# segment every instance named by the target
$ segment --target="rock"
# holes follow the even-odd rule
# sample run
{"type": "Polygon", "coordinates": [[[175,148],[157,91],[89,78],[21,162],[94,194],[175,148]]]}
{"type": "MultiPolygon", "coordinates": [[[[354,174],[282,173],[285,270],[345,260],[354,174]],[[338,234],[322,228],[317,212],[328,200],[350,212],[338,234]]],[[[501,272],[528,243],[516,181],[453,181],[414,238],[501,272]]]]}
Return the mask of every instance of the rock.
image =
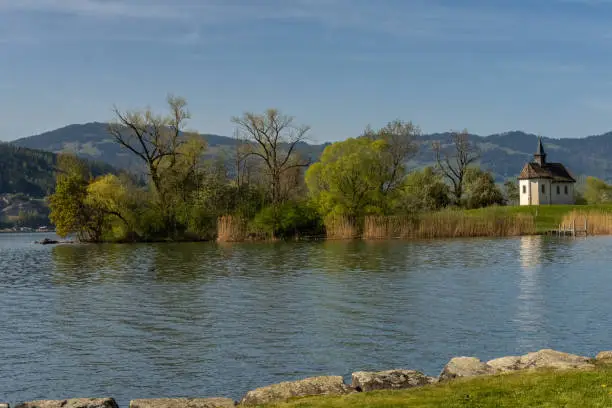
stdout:
{"type": "Polygon", "coordinates": [[[459,377],[472,377],[476,376],[496,374],[497,370],[489,365],[474,357],[456,357],[451,359],[442,371],[439,377],[439,381],[444,381],[453,379],[459,377]]]}
{"type": "Polygon", "coordinates": [[[486,363],[501,372],[508,372],[520,370],[533,369],[589,369],[594,367],[592,360],[586,357],[565,353],[549,349],[544,349],[539,351],[530,353],[519,357],[505,357],[489,361],[486,363]]]}
{"type": "Polygon", "coordinates": [[[430,384],[438,380],[427,376],[420,372],[412,370],[405,370],[398,369],[378,372],[356,372],[352,374],[352,388],[365,392],[376,390],[387,390],[411,388],[430,384]]]}
{"type": "Polygon", "coordinates": [[[44,245],[53,244],[58,244],[59,242],[60,241],[49,239],[50,238],[46,238],[41,241],[37,241],[36,243],[44,245]]]}
{"type": "Polygon", "coordinates": [[[129,407],[132,408],[235,408],[235,403],[232,399],[224,398],[160,398],[158,399],[139,399],[130,401],[129,407]]]}
{"type": "Polygon", "coordinates": [[[294,397],[301,397],[321,395],[341,395],[350,393],[352,390],[345,384],[341,376],[323,376],[319,377],[314,377],[292,382],[284,382],[248,391],[241,401],[240,405],[261,405],[269,403],[282,402],[294,397]]]}
{"type": "Polygon", "coordinates": [[[495,369],[500,372],[504,372],[515,371],[520,369],[520,364],[521,356],[507,356],[488,361],[487,364],[495,369]]]}
{"type": "Polygon", "coordinates": [[[598,361],[612,362],[612,351],[602,351],[594,358],[598,361]]]}
{"type": "Polygon", "coordinates": [[[118,408],[117,404],[113,398],[75,398],[77,399],[57,400],[41,400],[26,402],[17,405],[15,408],[118,408]]]}

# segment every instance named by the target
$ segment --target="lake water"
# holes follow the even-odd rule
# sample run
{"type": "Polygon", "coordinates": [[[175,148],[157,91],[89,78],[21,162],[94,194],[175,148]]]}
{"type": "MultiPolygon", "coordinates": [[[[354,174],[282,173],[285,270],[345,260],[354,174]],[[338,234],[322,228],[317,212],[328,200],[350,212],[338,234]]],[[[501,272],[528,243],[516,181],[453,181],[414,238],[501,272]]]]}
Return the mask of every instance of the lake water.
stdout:
{"type": "Polygon", "coordinates": [[[612,348],[612,238],[556,239],[537,237],[409,242],[332,242],[220,245],[209,243],[177,244],[40,246],[32,243],[46,234],[0,234],[0,400],[11,402],[45,398],[112,396],[124,407],[133,398],[195,396],[223,396],[239,399],[247,390],[272,383],[318,375],[350,375],[351,371],[411,368],[436,376],[451,356],[472,355],[485,359],[549,348],[586,355],[612,348]]]}

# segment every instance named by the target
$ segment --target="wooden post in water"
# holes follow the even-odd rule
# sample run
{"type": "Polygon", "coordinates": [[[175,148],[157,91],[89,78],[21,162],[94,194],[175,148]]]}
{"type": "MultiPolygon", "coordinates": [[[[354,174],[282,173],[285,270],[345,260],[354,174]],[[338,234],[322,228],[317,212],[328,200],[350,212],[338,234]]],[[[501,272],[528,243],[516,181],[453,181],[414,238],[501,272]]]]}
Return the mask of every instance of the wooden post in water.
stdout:
{"type": "Polygon", "coordinates": [[[575,237],[576,237],[576,222],[575,217],[572,222],[572,236],[575,237]]]}

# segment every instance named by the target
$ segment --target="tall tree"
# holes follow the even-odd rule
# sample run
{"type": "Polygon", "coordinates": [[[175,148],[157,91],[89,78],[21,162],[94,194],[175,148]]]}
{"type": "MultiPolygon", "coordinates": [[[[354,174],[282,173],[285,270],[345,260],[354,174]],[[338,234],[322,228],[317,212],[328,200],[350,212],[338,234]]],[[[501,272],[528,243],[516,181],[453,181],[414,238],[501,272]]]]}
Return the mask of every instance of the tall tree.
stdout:
{"type": "Polygon", "coordinates": [[[191,117],[184,98],[169,95],[167,99],[169,113],[165,115],[156,114],[149,109],[142,111],[127,111],[123,112],[116,108],[114,110],[116,121],[109,125],[109,133],[113,136],[114,140],[141,160],[145,166],[153,186],[158,208],[162,216],[164,228],[168,233],[172,232],[176,233],[176,219],[173,206],[175,189],[167,184],[180,180],[180,176],[175,171],[178,166],[193,168],[192,158],[180,159],[186,155],[185,151],[199,153],[203,150],[203,146],[185,146],[190,139],[200,137],[185,130],[187,120],[191,117]]]}
{"type": "Polygon", "coordinates": [[[419,127],[410,122],[404,122],[400,120],[395,120],[390,122],[384,127],[375,131],[368,127],[363,135],[374,140],[384,140],[386,143],[384,152],[381,157],[384,162],[383,170],[387,175],[385,183],[381,187],[382,194],[386,194],[395,189],[403,182],[405,175],[405,162],[416,155],[418,151],[418,146],[416,142],[416,138],[420,133],[419,127]]]}
{"type": "Polygon", "coordinates": [[[490,171],[484,171],[479,168],[471,167],[465,171],[465,191],[466,195],[465,206],[468,208],[478,208],[496,205],[504,205],[504,198],[502,193],[495,183],[493,176],[490,171]]]}
{"type": "Polygon", "coordinates": [[[407,176],[403,186],[403,193],[399,205],[400,209],[406,212],[431,211],[437,211],[449,205],[449,188],[440,175],[431,166],[424,169],[412,172],[407,176]]]}
{"type": "Polygon", "coordinates": [[[107,174],[92,181],[87,187],[87,195],[84,203],[106,219],[104,225],[106,231],[114,232],[113,236],[108,238],[123,240],[128,238],[136,241],[140,237],[136,230],[137,228],[136,221],[138,217],[141,204],[135,188],[127,177],[119,177],[112,174],[107,174]]]}
{"type": "Polygon", "coordinates": [[[237,125],[237,132],[245,142],[242,146],[243,160],[253,156],[260,158],[264,165],[270,184],[270,197],[272,205],[278,205],[286,199],[286,194],[283,194],[282,183],[283,176],[293,169],[307,167],[310,162],[301,158],[296,151],[298,144],[305,141],[310,126],[296,125],[293,117],[285,115],[275,109],[269,109],[262,114],[245,113],[241,116],[232,118],[233,122],[237,125]]]}
{"type": "Polygon", "coordinates": [[[466,172],[469,166],[474,163],[479,159],[480,155],[479,151],[470,139],[467,129],[460,132],[451,132],[449,143],[450,147],[445,148],[440,141],[433,142],[433,149],[435,156],[437,166],[444,176],[451,184],[454,204],[459,206],[462,205],[462,201],[464,190],[464,181],[466,172]]]}
{"type": "Polygon", "coordinates": [[[359,137],[332,144],[326,147],[319,162],[313,164],[306,173],[306,182],[310,195],[317,205],[319,212],[324,216],[331,214],[346,216],[353,221],[362,216],[372,214],[383,214],[392,207],[389,203],[391,199],[390,190],[386,191],[384,187],[390,184],[394,176],[393,169],[385,159],[389,148],[387,141],[380,139],[373,139],[365,137],[359,137]]]}
{"type": "Polygon", "coordinates": [[[505,199],[508,205],[518,205],[520,198],[520,193],[518,183],[514,180],[511,179],[504,182],[504,191],[505,199]]]}
{"type": "Polygon", "coordinates": [[[595,177],[590,176],[586,178],[583,195],[588,204],[599,204],[608,203],[612,202],[612,186],[608,184],[604,181],[600,179],[595,177]]]}
{"type": "Polygon", "coordinates": [[[76,233],[79,239],[85,241],[99,241],[102,235],[103,223],[103,217],[93,208],[87,204],[87,187],[91,176],[85,163],[73,155],[63,154],[58,157],[55,193],[50,196],[50,219],[56,227],[57,235],[64,237],[72,233],[76,233]]]}

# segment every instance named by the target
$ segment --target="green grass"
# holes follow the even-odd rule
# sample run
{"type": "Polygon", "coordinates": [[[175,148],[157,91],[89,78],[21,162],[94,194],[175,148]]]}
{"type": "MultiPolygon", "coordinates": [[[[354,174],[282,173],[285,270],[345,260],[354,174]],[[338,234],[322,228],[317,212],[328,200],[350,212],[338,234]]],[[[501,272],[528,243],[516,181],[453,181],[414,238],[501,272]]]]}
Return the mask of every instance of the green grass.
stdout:
{"type": "Polygon", "coordinates": [[[546,371],[530,372],[457,380],[447,383],[400,391],[380,391],[365,393],[359,393],[337,397],[317,397],[298,399],[282,404],[265,406],[269,408],[381,408],[400,407],[423,408],[427,407],[462,408],[469,407],[478,408],[525,407],[612,407],[612,367],[601,366],[591,371],[574,371],[556,372],[546,371]]]}
{"type": "Polygon", "coordinates": [[[468,213],[476,215],[494,211],[513,214],[527,214],[535,216],[537,232],[543,232],[558,228],[564,216],[574,210],[583,211],[590,211],[595,210],[608,211],[612,213],[612,205],[544,205],[542,206],[518,206],[496,207],[491,207],[473,210],[468,210],[468,213]]]}

